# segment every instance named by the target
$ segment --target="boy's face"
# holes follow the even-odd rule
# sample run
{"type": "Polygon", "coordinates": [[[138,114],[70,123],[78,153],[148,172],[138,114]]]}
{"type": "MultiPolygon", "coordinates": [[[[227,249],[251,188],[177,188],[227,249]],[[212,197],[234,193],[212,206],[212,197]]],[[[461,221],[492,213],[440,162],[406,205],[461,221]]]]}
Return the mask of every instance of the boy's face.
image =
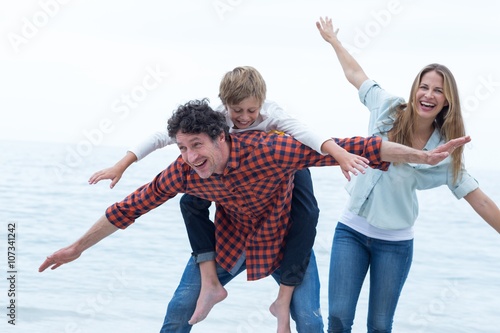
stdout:
{"type": "Polygon", "coordinates": [[[247,128],[252,125],[260,114],[261,104],[254,96],[246,98],[237,104],[230,104],[226,105],[230,118],[234,125],[234,128],[241,129],[247,128]]]}

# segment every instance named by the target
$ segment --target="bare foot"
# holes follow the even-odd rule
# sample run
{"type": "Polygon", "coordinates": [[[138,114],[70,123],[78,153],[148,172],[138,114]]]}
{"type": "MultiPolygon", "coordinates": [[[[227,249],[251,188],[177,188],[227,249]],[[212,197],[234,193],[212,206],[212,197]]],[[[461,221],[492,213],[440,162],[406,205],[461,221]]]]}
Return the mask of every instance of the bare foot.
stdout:
{"type": "Polygon", "coordinates": [[[201,289],[200,294],[198,298],[195,310],[191,318],[188,322],[191,326],[205,319],[215,304],[219,303],[227,297],[227,292],[223,286],[219,284],[219,285],[209,287],[201,289]]]}
{"type": "Polygon", "coordinates": [[[284,304],[277,300],[272,303],[269,309],[272,315],[276,317],[278,321],[277,333],[291,333],[290,322],[290,310],[288,304],[284,304]]]}

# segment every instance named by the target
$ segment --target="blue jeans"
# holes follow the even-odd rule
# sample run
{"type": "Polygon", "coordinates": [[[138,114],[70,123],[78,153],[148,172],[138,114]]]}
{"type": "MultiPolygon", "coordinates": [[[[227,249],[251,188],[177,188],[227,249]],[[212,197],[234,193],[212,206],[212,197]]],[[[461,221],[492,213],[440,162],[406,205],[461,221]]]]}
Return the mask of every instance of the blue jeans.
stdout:
{"type": "MultiPolygon", "coordinates": [[[[316,234],[316,228],[319,216],[319,208],[314,195],[312,179],[309,168],[295,172],[290,216],[291,224],[289,231],[285,239],[286,244],[281,265],[282,271],[280,283],[289,286],[296,286],[301,283],[309,262],[309,258],[314,242],[316,234]]],[[[210,201],[186,194],[180,199],[180,207],[186,227],[193,254],[196,258],[196,263],[215,259],[215,227],[209,216],[210,201]]]]}
{"type": "Polygon", "coordinates": [[[413,251],[413,240],[403,241],[385,241],[368,237],[339,222],[335,231],[331,256],[329,282],[329,305],[328,332],[351,332],[357,303],[365,276],[370,268],[370,285],[367,329],[369,333],[391,332],[394,314],[400,294],[409,272],[411,266],[413,251]]]}
{"type": "MultiPolygon", "coordinates": [[[[180,283],[169,303],[163,325],[161,329],[160,333],[179,333],[190,332],[192,326],[187,323],[194,312],[201,285],[199,266],[195,261],[195,257],[191,257],[182,276],[180,283]]],[[[318,333],[323,332],[323,323],[320,311],[320,301],[319,297],[320,285],[316,262],[313,251],[312,252],[303,282],[295,288],[292,299],[291,306],[291,315],[296,324],[296,328],[299,333],[318,333]]],[[[237,275],[247,269],[244,263],[239,271],[233,276],[217,265],[217,271],[220,282],[224,285],[230,281],[237,275]]],[[[272,274],[274,280],[279,281],[280,274],[279,269],[272,274]]]]}

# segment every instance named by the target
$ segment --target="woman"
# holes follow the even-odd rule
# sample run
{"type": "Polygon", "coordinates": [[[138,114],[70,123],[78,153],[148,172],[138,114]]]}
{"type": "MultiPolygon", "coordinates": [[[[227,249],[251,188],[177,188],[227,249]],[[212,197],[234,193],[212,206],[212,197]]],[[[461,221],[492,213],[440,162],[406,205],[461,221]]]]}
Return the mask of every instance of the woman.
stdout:
{"type": "MultiPolygon", "coordinates": [[[[410,269],[413,251],[413,226],[418,214],[417,190],[429,189],[446,184],[458,199],[463,197],[487,223],[500,233],[500,211],[497,206],[479,187],[476,181],[466,171],[462,163],[463,148],[459,148],[447,159],[435,166],[408,164],[392,164],[387,172],[368,169],[365,175],[358,176],[348,186],[349,202],[336,227],[331,255],[329,289],[329,315],[328,332],[351,332],[357,302],[365,276],[370,268],[370,289],[367,327],[369,332],[391,332],[394,315],[400,294],[410,269]]],[[[464,135],[465,131],[455,79],[450,71],[443,65],[433,64],[424,67],[414,80],[408,102],[383,90],[375,81],[370,80],[356,61],[341,44],[333,28],[331,19],[322,18],[316,24],[322,37],[333,47],[347,79],[359,92],[360,99],[370,111],[369,134],[419,149],[431,150],[442,142],[464,135]]]]}

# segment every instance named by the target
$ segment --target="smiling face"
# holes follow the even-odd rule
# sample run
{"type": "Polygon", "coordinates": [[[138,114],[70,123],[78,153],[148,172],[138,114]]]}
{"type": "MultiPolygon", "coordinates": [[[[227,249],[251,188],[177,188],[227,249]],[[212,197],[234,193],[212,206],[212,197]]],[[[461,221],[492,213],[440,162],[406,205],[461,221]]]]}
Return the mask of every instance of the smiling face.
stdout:
{"type": "Polygon", "coordinates": [[[240,103],[232,105],[230,104],[226,105],[230,118],[233,123],[235,128],[240,129],[245,129],[253,124],[260,114],[261,104],[257,98],[253,96],[243,99],[240,103]]]}
{"type": "Polygon", "coordinates": [[[446,99],[444,91],[444,81],[442,76],[435,71],[429,71],[423,75],[415,95],[415,109],[419,117],[433,121],[444,107],[448,106],[448,102],[446,99]]]}
{"type": "Polygon", "coordinates": [[[191,166],[196,173],[202,178],[209,178],[213,173],[222,174],[227,163],[229,154],[227,143],[224,138],[224,134],[221,134],[214,142],[206,133],[194,134],[190,134],[178,132],[176,136],[176,140],[183,159],[187,164],[191,166]]]}

